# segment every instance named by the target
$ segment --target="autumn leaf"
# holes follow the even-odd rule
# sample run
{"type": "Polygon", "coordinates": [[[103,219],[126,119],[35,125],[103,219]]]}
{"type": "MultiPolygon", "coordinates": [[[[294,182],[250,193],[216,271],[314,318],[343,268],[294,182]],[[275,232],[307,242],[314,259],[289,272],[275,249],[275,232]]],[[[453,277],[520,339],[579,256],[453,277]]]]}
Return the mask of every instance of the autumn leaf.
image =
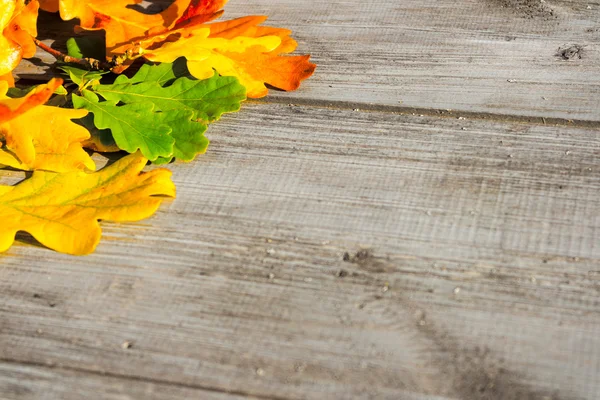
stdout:
{"type": "Polygon", "coordinates": [[[191,74],[198,79],[205,79],[213,75],[213,69],[223,76],[235,76],[246,87],[248,97],[255,98],[266,96],[268,92],[266,84],[285,90],[296,90],[302,81],[312,75],[316,66],[309,62],[309,56],[285,56],[296,48],[297,43],[289,37],[291,31],[284,29],[258,26],[267,17],[253,16],[230,21],[208,24],[189,23],[162,34],[148,37],[138,43],[135,51],[154,62],[171,62],[179,56],[184,56],[187,60],[187,66],[191,74]]]}
{"type": "Polygon", "coordinates": [[[209,21],[219,17],[223,13],[222,9],[228,0],[191,0],[188,6],[180,18],[176,21],[175,25],[180,26],[194,20],[197,23],[201,23],[209,21]]]}
{"type": "Polygon", "coordinates": [[[210,36],[232,39],[238,36],[244,36],[254,38],[268,36],[276,36],[281,39],[281,43],[279,47],[275,49],[276,54],[285,54],[293,52],[297,47],[297,42],[290,37],[292,31],[288,29],[265,26],[259,26],[267,20],[267,16],[247,16],[227,21],[222,21],[210,24],[210,36]]]}
{"type": "Polygon", "coordinates": [[[165,169],[158,169],[145,173],[140,173],[147,161],[137,153],[123,158],[100,171],[93,173],[77,172],[61,173],[37,171],[28,179],[15,186],[0,186],[0,220],[3,221],[0,230],[0,252],[7,251],[14,242],[16,233],[20,231],[28,232],[43,245],[60,252],[76,255],[81,255],[93,252],[101,238],[101,229],[98,220],[103,220],[120,222],[137,221],[148,217],[156,211],[163,199],[157,196],[175,197],[175,187],[170,179],[171,173],[165,169]]]}
{"type": "Polygon", "coordinates": [[[62,80],[54,79],[47,84],[37,86],[20,98],[7,98],[8,84],[0,82],[0,137],[2,141],[0,148],[0,164],[24,170],[42,169],[62,172],[86,168],[91,170],[95,169],[94,163],[89,156],[82,148],[82,142],[90,137],[89,132],[84,128],[74,123],[72,119],[82,118],[88,113],[83,110],[67,109],[43,105],[49,99],[53,92],[61,86],[62,80]]]}
{"type": "Polygon", "coordinates": [[[62,19],[66,21],[74,19],[78,19],[82,28],[93,28],[95,21],[97,8],[103,9],[109,13],[104,15],[109,16],[112,11],[116,19],[136,12],[128,8],[142,2],[142,0],[50,0],[39,0],[41,9],[50,12],[59,12],[62,19]]]}
{"type": "Polygon", "coordinates": [[[14,118],[39,105],[46,103],[50,98],[56,89],[62,85],[62,79],[53,78],[46,84],[39,85],[29,92],[24,97],[18,98],[7,98],[8,85],[4,82],[0,82],[0,124],[14,118]]]}
{"type": "Polygon", "coordinates": [[[82,143],[90,137],[89,132],[81,126],[74,123],[71,119],[78,119],[84,117],[88,112],[84,110],[77,110],[41,105],[12,120],[0,125],[0,136],[6,137],[6,145],[0,148],[0,164],[23,170],[36,170],[40,169],[59,172],[65,172],[84,169],[95,170],[95,164],[88,154],[82,149],[82,143]]]}
{"type": "Polygon", "coordinates": [[[12,85],[13,81],[11,72],[18,64],[23,57],[32,57],[36,51],[36,47],[32,37],[37,36],[37,29],[38,3],[36,0],[30,1],[26,4],[25,0],[0,0],[0,81],[5,81],[12,85]]]}
{"type": "Polygon", "coordinates": [[[3,75],[0,75],[0,82],[3,82],[9,86],[13,87],[15,84],[14,78],[11,71],[7,73],[3,75]]]}
{"type": "MultiPolygon", "coordinates": [[[[119,45],[139,38],[143,38],[146,32],[152,28],[160,27],[169,28],[186,15],[194,15],[204,10],[210,11],[211,7],[201,7],[197,10],[193,9],[187,10],[190,0],[176,0],[165,10],[156,14],[149,14],[138,11],[134,6],[139,5],[143,0],[41,0],[40,5],[42,9],[51,12],[59,11],[62,19],[67,20],[78,18],[80,22],[80,29],[89,30],[106,30],[106,42],[107,50],[119,45]]],[[[192,5],[198,2],[191,2],[192,5]]]]}

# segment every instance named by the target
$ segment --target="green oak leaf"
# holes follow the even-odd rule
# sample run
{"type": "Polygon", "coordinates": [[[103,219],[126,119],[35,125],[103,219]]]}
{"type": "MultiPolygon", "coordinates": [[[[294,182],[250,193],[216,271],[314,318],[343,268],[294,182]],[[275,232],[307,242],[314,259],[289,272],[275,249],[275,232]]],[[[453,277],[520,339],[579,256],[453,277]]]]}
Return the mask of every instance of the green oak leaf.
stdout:
{"type": "Polygon", "coordinates": [[[184,77],[194,79],[187,69],[187,61],[184,57],[180,57],[172,63],[161,63],[152,65],[146,64],[142,65],[136,74],[130,78],[124,75],[119,75],[114,83],[117,84],[122,84],[127,83],[132,84],[151,81],[159,83],[162,86],[168,86],[174,82],[177,78],[184,77]]]}
{"type": "Polygon", "coordinates": [[[155,105],[156,109],[163,112],[173,110],[188,110],[193,112],[192,119],[211,122],[219,119],[223,113],[238,111],[241,103],[246,97],[246,90],[235,77],[222,77],[215,73],[213,77],[203,80],[197,80],[184,77],[177,78],[168,86],[162,86],[161,84],[172,80],[174,73],[169,73],[163,63],[155,66],[143,67],[132,79],[121,75],[113,84],[105,85],[100,84],[93,86],[92,90],[110,102],[130,104],[149,102],[155,105]],[[150,76],[154,80],[145,80],[150,76]]]}
{"type": "Polygon", "coordinates": [[[121,150],[116,143],[110,129],[99,129],[94,124],[94,114],[90,113],[83,118],[73,121],[76,123],[80,124],[88,130],[90,134],[90,138],[84,143],[84,147],[101,152],[115,152],[121,150]]]}
{"type": "Polygon", "coordinates": [[[107,71],[92,71],[80,68],[70,65],[63,65],[58,67],[68,75],[71,81],[78,85],[80,91],[81,91],[87,88],[91,85],[95,85],[99,84],[101,77],[109,72],[107,71]]]}
{"type": "MultiPolygon", "coordinates": [[[[10,87],[6,93],[8,97],[15,98],[23,97],[27,94],[34,89],[40,85],[29,86],[24,88],[10,87]]],[[[55,90],[54,94],[62,96],[66,96],[69,92],[61,85],[55,90]]]]}
{"type": "Polygon", "coordinates": [[[133,152],[139,149],[146,158],[158,164],[170,162],[174,158],[184,161],[191,161],[197,155],[205,152],[209,142],[204,135],[208,122],[218,119],[224,112],[237,111],[240,107],[240,102],[245,99],[245,89],[235,78],[215,76],[202,81],[189,78],[184,59],[176,62],[142,66],[133,77],[119,76],[113,84],[101,84],[97,80],[81,89],[81,96],[73,95],[74,108],[85,108],[93,114],[93,123],[96,129],[90,130],[93,136],[90,141],[92,148],[111,151],[116,147],[129,152],[133,152]]]}
{"type": "Polygon", "coordinates": [[[68,55],[77,58],[93,58],[98,60],[102,60],[106,58],[106,48],[104,36],[79,36],[75,37],[69,38],[66,43],[68,55]]]}
{"type": "Polygon", "coordinates": [[[157,164],[162,164],[170,162],[174,157],[183,161],[190,161],[194,159],[197,154],[205,153],[209,143],[208,139],[203,134],[207,128],[205,124],[198,122],[192,120],[193,113],[188,110],[173,110],[171,111],[158,113],[159,117],[157,121],[169,125],[172,129],[171,134],[175,141],[173,149],[173,157],[160,157],[153,162],[157,164]]]}
{"type": "Polygon", "coordinates": [[[98,96],[85,89],[80,96],[73,94],[72,99],[74,108],[83,108],[94,114],[94,125],[100,129],[110,129],[118,147],[130,153],[134,153],[139,149],[146,158],[153,161],[160,157],[173,157],[175,139],[171,136],[172,128],[162,121],[166,119],[164,113],[155,112],[153,103],[144,103],[128,104],[120,106],[108,101],[100,102],[98,96]]]}

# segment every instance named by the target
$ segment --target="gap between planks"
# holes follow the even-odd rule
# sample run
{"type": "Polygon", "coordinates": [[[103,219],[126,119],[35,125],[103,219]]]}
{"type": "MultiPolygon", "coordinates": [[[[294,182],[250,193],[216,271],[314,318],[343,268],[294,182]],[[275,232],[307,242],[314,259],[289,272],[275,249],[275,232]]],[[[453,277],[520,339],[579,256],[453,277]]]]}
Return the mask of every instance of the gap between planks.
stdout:
{"type": "Polygon", "coordinates": [[[261,99],[250,99],[245,102],[249,103],[270,104],[286,104],[298,106],[343,110],[350,110],[366,112],[374,112],[407,115],[420,115],[432,117],[452,118],[454,119],[461,118],[493,122],[510,123],[520,123],[532,125],[562,126],[567,127],[595,129],[600,130],[600,121],[575,119],[507,114],[460,110],[417,107],[357,102],[342,101],[338,100],[324,100],[313,98],[288,98],[275,95],[268,95],[268,97],[261,99]]]}
{"type": "Polygon", "coordinates": [[[159,379],[127,374],[121,374],[105,371],[98,371],[86,368],[65,366],[65,365],[48,364],[40,362],[19,360],[7,358],[0,358],[0,363],[11,365],[35,367],[40,369],[61,370],[67,372],[81,373],[95,376],[121,379],[136,382],[147,383],[157,385],[189,389],[235,396],[241,396],[248,399],[265,400],[288,400],[290,399],[278,396],[272,396],[258,395],[236,390],[227,390],[227,389],[182,382],[175,382],[167,380],[159,379]]]}

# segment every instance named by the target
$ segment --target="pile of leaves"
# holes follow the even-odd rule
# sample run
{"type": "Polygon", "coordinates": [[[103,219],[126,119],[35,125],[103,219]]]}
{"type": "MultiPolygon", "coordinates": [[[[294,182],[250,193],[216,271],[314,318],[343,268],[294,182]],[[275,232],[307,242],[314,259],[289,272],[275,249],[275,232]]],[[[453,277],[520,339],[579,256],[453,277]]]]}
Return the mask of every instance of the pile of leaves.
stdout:
{"type": "Polygon", "coordinates": [[[290,56],[297,46],[289,30],[261,25],[267,17],[251,16],[225,21],[217,21],[227,0],[175,0],[163,11],[152,14],[143,9],[140,0],[0,0],[0,167],[34,172],[30,177],[13,186],[0,185],[0,253],[9,249],[19,231],[27,232],[43,245],[60,252],[79,255],[93,252],[101,237],[99,220],[136,221],[152,215],[165,197],[175,197],[175,190],[170,171],[162,168],[141,172],[148,163],[163,164],[179,160],[187,163],[206,151],[209,142],[204,135],[208,125],[226,113],[239,111],[242,100],[267,96],[267,85],[284,90],[294,90],[316,69],[307,56],[290,56]],[[54,78],[42,85],[15,88],[13,72],[23,58],[31,58],[41,49],[53,55],[64,78],[54,78]],[[73,36],[66,43],[66,51],[56,50],[37,39],[40,10],[59,14],[63,20],[78,20],[73,36]],[[98,171],[90,154],[94,151],[131,153],[98,171]]]}

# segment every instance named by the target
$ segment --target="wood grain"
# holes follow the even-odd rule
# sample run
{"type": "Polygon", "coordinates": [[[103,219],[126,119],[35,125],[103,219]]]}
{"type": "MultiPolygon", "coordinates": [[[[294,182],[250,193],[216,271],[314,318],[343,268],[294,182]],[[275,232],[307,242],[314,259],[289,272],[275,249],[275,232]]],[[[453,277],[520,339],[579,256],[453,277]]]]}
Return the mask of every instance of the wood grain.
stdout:
{"type": "Polygon", "coordinates": [[[114,400],[131,399],[159,400],[172,399],[196,399],[219,400],[225,399],[232,400],[253,398],[232,393],[215,392],[182,385],[172,385],[139,379],[111,376],[107,374],[100,375],[79,371],[75,369],[39,366],[28,364],[11,363],[1,362],[0,367],[0,398],[5,399],[19,398],[24,399],[46,399],[79,400],[84,398],[114,400]]]}
{"type": "Polygon", "coordinates": [[[277,94],[286,97],[356,102],[359,109],[362,103],[392,106],[421,107],[528,116],[558,117],[600,121],[600,5],[584,1],[545,1],[542,7],[539,1],[509,0],[482,0],[460,1],[447,0],[365,1],[360,0],[317,2],[254,0],[250,1],[232,0],[227,16],[239,16],[251,9],[253,13],[270,15],[269,24],[289,26],[301,43],[300,51],[311,52],[320,69],[298,94],[277,94]],[[584,54],[566,61],[557,56],[557,50],[575,44],[583,46],[584,54]]]}
{"type": "Polygon", "coordinates": [[[600,198],[600,137],[596,130],[324,108],[251,103],[237,115],[227,116],[209,129],[210,151],[193,163],[172,165],[179,196],[141,224],[104,224],[104,239],[94,256],[75,258],[49,252],[24,236],[0,261],[0,399],[58,398],[70,388],[90,398],[166,398],[178,398],[347,399],[595,399],[600,391],[600,198]]]}
{"type": "MultiPolygon", "coordinates": [[[[270,99],[303,99],[307,101],[352,102],[351,108],[360,108],[364,104],[381,108],[392,107],[446,109],[482,113],[600,121],[600,3],[586,0],[449,0],[353,0],[317,2],[304,2],[293,0],[231,0],[226,7],[225,19],[251,14],[269,15],[268,24],[292,28],[300,44],[299,52],[311,53],[318,67],[316,74],[296,93],[273,92],[270,99]],[[561,50],[580,45],[581,52],[566,61],[560,54],[561,50]]],[[[34,63],[24,63],[17,74],[24,78],[34,78],[41,72],[47,72],[47,63],[53,61],[41,53],[34,63]]],[[[55,30],[48,37],[56,38],[55,30]]]]}

